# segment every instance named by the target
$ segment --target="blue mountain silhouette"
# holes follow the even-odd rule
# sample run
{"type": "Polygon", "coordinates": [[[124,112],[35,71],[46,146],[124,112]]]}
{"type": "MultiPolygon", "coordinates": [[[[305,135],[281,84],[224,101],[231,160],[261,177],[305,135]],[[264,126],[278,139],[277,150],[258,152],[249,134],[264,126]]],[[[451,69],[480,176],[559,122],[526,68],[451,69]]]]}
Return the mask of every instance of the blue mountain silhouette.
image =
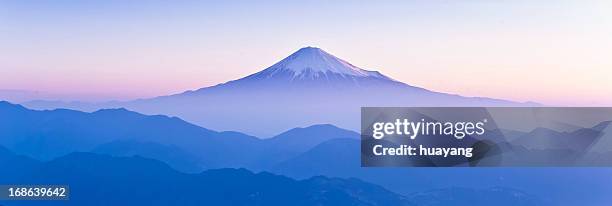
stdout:
{"type": "Polygon", "coordinates": [[[206,167],[200,158],[179,148],[179,147],[171,145],[167,145],[151,142],[145,142],[129,140],[119,140],[98,146],[91,152],[98,154],[106,154],[114,156],[141,156],[154,159],[159,160],[168,164],[172,167],[180,171],[194,173],[203,171],[206,167]]]}
{"type": "MultiPolygon", "coordinates": [[[[270,173],[253,173],[244,169],[220,169],[210,170],[197,174],[187,174],[176,171],[160,161],[139,157],[114,157],[89,153],[72,153],[47,162],[31,164],[26,161],[17,161],[15,167],[6,168],[11,172],[0,176],[2,182],[17,182],[21,184],[70,184],[71,196],[69,201],[14,201],[5,203],[12,205],[128,205],[361,205],[365,206],[376,205],[413,205],[408,199],[377,186],[355,179],[326,178],[321,176],[299,181],[270,173]]],[[[7,163],[2,160],[20,158],[4,149],[0,149],[0,163],[7,163]]]]}
{"type": "Polygon", "coordinates": [[[63,109],[37,111],[6,102],[0,102],[0,137],[0,143],[13,151],[42,160],[48,160],[77,151],[86,152],[90,151],[121,156],[138,155],[163,160],[180,170],[193,172],[199,168],[245,167],[256,170],[260,170],[295,156],[324,141],[336,138],[359,138],[357,133],[328,125],[316,125],[304,128],[293,129],[268,139],[262,139],[236,132],[217,132],[194,125],[177,118],[160,115],[145,115],[123,109],[107,109],[89,113],[63,109]]]}
{"type": "Polygon", "coordinates": [[[317,175],[317,174],[340,177],[346,177],[355,176],[359,173],[360,167],[360,140],[354,139],[346,139],[334,139],[320,144],[308,151],[294,158],[285,161],[273,167],[271,171],[275,173],[288,175],[292,177],[301,178],[305,178],[317,175]]]}
{"type": "MultiPolygon", "coordinates": [[[[612,173],[605,169],[577,168],[572,170],[551,168],[527,170],[511,168],[492,168],[485,170],[478,170],[411,168],[361,168],[359,160],[359,141],[356,133],[338,128],[331,125],[317,125],[309,127],[293,129],[269,139],[262,139],[236,132],[218,132],[194,125],[177,118],[159,115],[149,116],[122,109],[110,109],[89,113],[63,109],[55,110],[36,111],[5,102],[0,102],[0,144],[21,155],[25,155],[43,160],[51,160],[78,151],[84,152],[95,151],[116,156],[139,156],[161,160],[169,164],[169,171],[176,169],[193,171],[190,165],[193,159],[206,168],[243,167],[253,171],[269,171],[294,178],[302,179],[324,175],[330,177],[354,177],[383,186],[395,192],[406,195],[421,191],[447,187],[451,185],[472,188],[499,186],[518,188],[537,195],[569,195],[579,191],[566,186],[573,185],[577,188],[594,188],[592,192],[582,195],[583,199],[589,195],[596,196],[609,188],[601,179],[605,179],[612,173]],[[573,178],[566,178],[569,173],[573,178]]],[[[36,160],[16,160],[15,162],[30,162],[30,166],[36,165],[36,160]]],[[[17,165],[12,162],[0,165],[17,165]]],[[[2,175],[11,171],[3,170],[2,175]]]]}

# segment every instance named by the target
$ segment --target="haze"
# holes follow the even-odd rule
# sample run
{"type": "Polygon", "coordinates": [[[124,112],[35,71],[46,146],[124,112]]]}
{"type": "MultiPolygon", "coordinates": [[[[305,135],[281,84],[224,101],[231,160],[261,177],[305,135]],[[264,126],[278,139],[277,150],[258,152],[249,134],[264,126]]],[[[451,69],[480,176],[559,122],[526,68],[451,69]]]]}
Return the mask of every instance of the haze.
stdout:
{"type": "Polygon", "coordinates": [[[608,56],[612,48],[612,4],[604,1],[503,1],[498,2],[476,1],[378,1],[374,2],[322,1],[286,2],[282,1],[217,3],[198,1],[65,1],[0,1],[0,90],[18,91],[23,100],[35,98],[48,99],[94,101],[122,100],[171,94],[217,84],[242,77],[264,69],[304,46],[317,46],[364,69],[377,70],[399,81],[437,91],[472,96],[482,96],[519,101],[533,101],[551,105],[612,106],[612,59],[608,56]],[[30,95],[34,90],[38,96],[30,95]]]}

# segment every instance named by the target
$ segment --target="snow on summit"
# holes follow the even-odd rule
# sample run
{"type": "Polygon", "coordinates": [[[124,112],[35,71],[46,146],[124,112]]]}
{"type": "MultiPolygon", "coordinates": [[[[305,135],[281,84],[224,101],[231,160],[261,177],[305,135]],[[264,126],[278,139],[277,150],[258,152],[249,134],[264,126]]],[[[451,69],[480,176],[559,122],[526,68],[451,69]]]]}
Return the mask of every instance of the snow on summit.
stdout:
{"type": "Polygon", "coordinates": [[[301,77],[313,75],[324,75],[328,73],[338,74],[344,76],[373,77],[384,77],[377,72],[369,71],[357,67],[322,50],[322,49],[314,47],[306,47],[300,49],[286,58],[266,69],[266,73],[273,74],[279,72],[292,72],[295,77],[301,77]]]}

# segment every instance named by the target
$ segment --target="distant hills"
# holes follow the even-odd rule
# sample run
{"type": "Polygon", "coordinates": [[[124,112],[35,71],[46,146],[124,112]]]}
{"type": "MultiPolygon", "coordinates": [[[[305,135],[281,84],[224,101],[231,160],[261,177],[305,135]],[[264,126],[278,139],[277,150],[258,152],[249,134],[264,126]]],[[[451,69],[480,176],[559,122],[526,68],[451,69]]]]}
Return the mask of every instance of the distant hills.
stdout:
{"type": "Polygon", "coordinates": [[[410,194],[406,196],[397,194],[376,185],[353,178],[332,178],[319,176],[298,180],[265,172],[254,173],[245,169],[214,169],[195,174],[188,174],[176,171],[162,162],[137,156],[131,157],[114,157],[89,153],[73,153],[45,162],[40,162],[14,154],[0,146],[0,165],[12,165],[0,171],[0,182],[8,184],[61,184],[70,186],[71,196],[69,201],[0,201],[0,204],[21,206],[36,205],[141,205],[302,205],[315,205],[398,206],[419,205],[423,206],[452,205],[458,203],[469,203],[476,206],[495,205],[548,205],[545,201],[535,196],[517,190],[504,188],[476,189],[456,188],[440,189],[410,194]]]}
{"type": "MultiPolygon", "coordinates": [[[[503,168],[492,168],[485,170],[464,170],[413,168],[361,168],[359,156],[359,134],[327,124],[292,129],[270,138],[262,139],[236,132],[219,132],[203,128],[176,118],[159,115],[150,116],[122,109],[108,109],[89,113],[63,109],[38,111],[5,102],[0,103],[0,144],[10,149],[0,150],[3,154],[10,150],[24,156],[6,164],[18,169],[40,164],[39,160],[52,161],[63,158],[75,152],[88,152],[116,157],[137,157],[162,161],[169,170],[179,173],[197,174],[206,170],[220,168],[246,168],[255,172],[266,171],[287,176],[291,178],[304,179],[322,175],[329,177],[357,178],[380,185],[395,192],[408,196],[412,193],[450,187],[483,188],[500,186],[527,189],[529,193],[546,191],[546,189],[533,186],[533,182],[546,182],[546,185],[567,185],[550,173],[565,174],[561,169],[548,169],[522,173],[522,170],[503,168]]],[[[572,185],[599,185],[595,188],[602,188],[605,182],[591,180],[605,177],[611,173],[607,169],[600,172],[572,173],[577,182],[572,185]]],[[[602,122],[591,129],[598,131],[608,131],[610,124],[602,122]]],[[[514,131],[512,141],[521,141],[527,133],[523,133],[514,131]]],[[[0,175],[11,171],[3,170],[0,175]]],[[[602,138],[594,141],[607,141],[602,138]]]]}
{"type": "MultiPolygon", "coordinates": [[[[16,184],[59,184],[70,185],[72,195],[69,201],[45,201],[44,205],[192,205],[333,205],[357,205],[361,206],[382,205],[414,205],[406,198],[377,186],[354,179],[325,178],[321,176],[299,181],[270,173],[253,173],[244,169],[224,169],[210,170],[195,174],[187,174],[176,171],[159,161],[138,157],[114,157],[89,153],[72,153],[47,162],[39,162],[32,160],[25,160],[21,157],[13,154],[0,147],[0,165],[6,165],[10,163],[11,167],[4,167],[1,173],[0,182],[16,184]]],[[[6,201],[6,205],[41,205],[41,201],[6,201]]]]}
{"type": "Polygon", "coordinates": [[[121,156],[125,157],[136,156],[141,156],[159,160],[166,163],[172,167],[180,171],[192,173],[197,173],[202,171],[208,166],[197,156],[187,152],[176,146],[172,145],[167,145],[151,142],[144,142],[132,140],[117,140],[112,142],[100,145],[94,148],[91,152],[98,154],[105,154],[115,156],[121,156]]]}
{"type": "Polygon", "coordinates": [[[457,203],[469,203],[476,206],[494,205],[547,205],[544,201],[535,196],[517,190],[500,188],[482,189],[450,188],[416,193],[406,196],[397,194],[376,185],[353,178],[332,178],[321,176],[316,176],[302,180],[298,180],[265,172],[254,173],[245,169],[214,169],[195,174],[188,174],[177,171],[159,161],[138,156],[130,157],[114,157],[89,153],[73,153],[45,162],[41,162],[17,155],[0,146],[0,165],[12,165],[0,171],[0,182],[4,184],[59,184],[70,185],[71,196],[69,201],[0,201],[0,204],[8,206],[17,205],[171,205],[328,205],[384,206],[389,205],[445,205],[457,203]]]}
{"type": "MultiPolygon", "coordinates": [[[[50,205],[170,205],[334,205],[449,205],[453,203],[470,203],[474,205],[542,205],[546,202],[537,197],[552,197],[564,204],[600,205],[611,200],[605,198],[611,189],[609,178],[612,172],[609,168],[496,168],[478,169],[444,168],[365,168],[360,166],[359,133],[334,126],[356,130],[359,126],[359,108],[363,106],[531,106],[536,104],[440,93],[400,82],[379,72],[361,69],[318,48],[307,47],[301,49],[268,68],[240,79],[213,86],[162,97],[124,102],[89,103],[33,101],[25,104],[29,108],[6,102],[0,103],[0,183],[70,183],[76,193],[86,194],[67,202],[44,202],[50,205]],[[117,196],[108,196],[113,191],[117,196]]],[[[491,134],[503,133],[506,138],[495,140],[504,148],[536,153],[553,149],[592,161],[610,162],[611,127],[609,122],[602,122],[589,129],[575,122],[552,122],[542,125],[540,129],[527,132],[508,130],[495,131],[491,134]],[[549,140],[551,136],[564,136],[563,144],[549,140]],[[584,139],[570,139],[571,135],[581,135],[584,139]],[[593,151],[597,153],[585,155],[580,151],[593,151]]],[[[0,205],[34,205],[40,202],[1,202],[0,205]]],[[[609,114],[594,114],[605,118],[609,114]]],[[[534,122],[517,122],[530,125],[534,122]]]]}
{"type": "Polygon", "coordinates": [[[38,109],[68,108],[84,111],[94,111],[105,108],[125,108],[145,114],[161,114],[179,117],[192,123],[216,130],[232,130],[259,136],[270,136],[295,127],[316,124],[327,123],[354,130],[359,130],[359,115],[360,107],[367,106],[531,106],[538,104],[530,103],[520,103],[496,99],[476,97],[468,97],[431,91],[426,89],[400,82],[379,72],[362,69],[326,52],[319,48],[306,47],[299,50],[273,65],[261,71],[242,78],[213,86],[171,95],[125,102],[92,103],[33,101],[23,103],[28,107],[38,109]]]}
{"type": "Polygon", "coordinates": [[[236,132],[219,132],[202,128],[179,119],[160,115],[149,116],[122,109],[107,109],[89,113],[63,109],[37,111],[6,102],[0,102],[0,136],[5,137],[0,139],[0,143],[13,151],[42,160],[49,160],[75,151],[88,152],[92,151],[104,154],[127,155],[138,155],[163,160],[179,169],[190,171],[199,171],[205,168],[246,167],[257,170],[266,168],[297,155],[325,141],[337,138],[347,138],[358,139],[359,135],[354,132],[338,128],[331,125],[316,125],[304,128],[296,128],[267,139],[262,139],[236,132]]]}

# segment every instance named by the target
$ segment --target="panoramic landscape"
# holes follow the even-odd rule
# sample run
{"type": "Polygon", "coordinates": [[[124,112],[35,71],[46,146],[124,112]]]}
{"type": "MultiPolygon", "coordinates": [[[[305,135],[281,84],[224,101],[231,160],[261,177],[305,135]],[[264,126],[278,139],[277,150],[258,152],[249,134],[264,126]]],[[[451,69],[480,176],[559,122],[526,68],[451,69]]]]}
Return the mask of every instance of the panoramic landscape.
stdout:
{"type": "Polygon", "coordinates": [[[612,61],[600,52],[612,48],[610,38],[599,36],[611,22],[597,1],[578,6],[574,3],[484,2],[383,2],[305,3],[243,2],[239,4],[190,1],[181,3],[101,1],[21,2],[0,2],[0,45],[0,52],[0,188],[38,185],[70,187],[68,200],[2,198],[9,190],[0,192],[0,205],[361,205],[404,205],[427,206],[458,205],[605,205],[612,202],[612,121],[610,71],[612,61]],[[468,165],[409,167],[393,166],[371,167],[364,164],[364,112],[362,108],[483,108],[495,128],[486,128],[487,136],[466,135],[462,143],[495,145],[486,155],[510,157],[503,165],[468,165]],[[494,108],[509,108],[510,124],[494,108]],[[519,15],[540,12],[550,15],[531,19],[519,15]],[[544,47],[565,42],[568,48],[544,47]],[[575,34],[573,28],[583,29],[575,34]]]}

